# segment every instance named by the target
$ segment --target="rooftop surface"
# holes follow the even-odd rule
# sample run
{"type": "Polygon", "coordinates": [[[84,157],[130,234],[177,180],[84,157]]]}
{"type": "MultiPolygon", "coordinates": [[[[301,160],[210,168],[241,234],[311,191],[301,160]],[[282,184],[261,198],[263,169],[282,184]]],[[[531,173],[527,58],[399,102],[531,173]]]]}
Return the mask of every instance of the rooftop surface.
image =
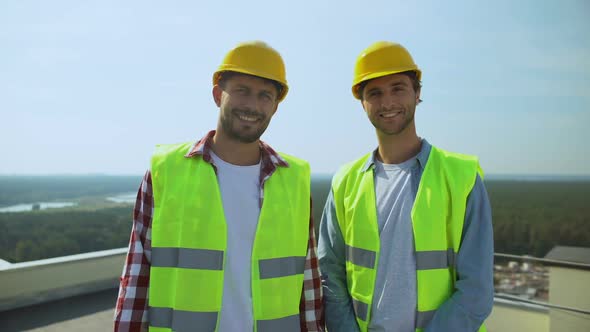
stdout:
{"type": "Polygon", "coordinates": [[[561,246],[556,246],[544,257],[547,259],[566,261],[579,263],[590,264],[590,248],[583,247],[561,246]]]}
{"type": "Polygon", "coordinates": [[[109,289],[109,290],[88,294],[21,308],[0,312],[0,324],[2,332],[31,331],[47,332],[68,331],[101,332],[108,331],[113,329],[113,317],[118,289],[109,289]]]}

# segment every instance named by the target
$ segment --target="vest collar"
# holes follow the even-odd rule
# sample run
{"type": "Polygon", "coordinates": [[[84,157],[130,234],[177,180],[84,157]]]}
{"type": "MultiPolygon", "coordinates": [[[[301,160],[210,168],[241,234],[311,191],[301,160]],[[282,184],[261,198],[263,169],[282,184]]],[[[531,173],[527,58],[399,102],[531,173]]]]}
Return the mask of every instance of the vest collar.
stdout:
{"type": "MultiPolygon", "coordinates": [[[[423,171],[425,167],[429,157],[432,146],[426,139],[421,139],[421,149],[416,157],[420,166],[422,171],[423,171]]],[[[377,147],[372,153],[370,153],[364,165],[359,172],[363,173],[374,168],[376,156],[378,149],[377,147]]]]}
{"type": "MultiPolygon", "coordinates": [[[[271,173],[278,167],[289,167],[288,162],[284,159],[273,149],[263,141],[259,140],[259,145],[261,153],[261,169],[272,170],[271,173]]],[[[197,156],[202,156],[203,160],[215,166],[212,160],[211,156],[212,140],[216,132],[215,130],[211,130],[202,138],[198,141],[194,143],[188,151],[185,157],[189,158],[197,156]]]]}

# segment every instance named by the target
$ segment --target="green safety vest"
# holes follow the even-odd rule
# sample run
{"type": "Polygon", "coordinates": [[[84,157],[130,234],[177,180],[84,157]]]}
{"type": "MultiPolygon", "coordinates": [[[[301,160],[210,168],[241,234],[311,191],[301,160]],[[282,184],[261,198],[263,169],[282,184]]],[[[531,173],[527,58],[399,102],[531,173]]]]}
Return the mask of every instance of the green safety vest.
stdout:
{"type": "MultiPolygon", "coordinates": [[[[421,178],[411,214],[415,246],[417,289],[416,331],[421,331],[427,326],[439,306],[452,295],[456,278],[455,258],[459,249],[465,214],[467,198],[473,187],[478,172],[482,174],[476,157],[444,151],[433,146],[421,178]]],[[[379,256],[380,242],[376,205],[373,168],[363,169],[371,154],[367,155],[341,168],[334,177],[332,184],[336,214],[345,243],[345,248],[347,283],[357,321],[361,331],[367,331],[370,318],[379,256]]],[[[483,325],[479,331],[486,331],[483,325]]]]}
{"type": "MultiPolygon", "coordinates": [[[[158,146],[151,165],[154,206],[152,226],[152,245],[149,292],[149,332],[198,330],[216,332],[221,311],[227,238],[227,229],[219,187],[214,168],[201,157],[185,158],[192,143],[158,146]]],[[[253,308],[254,331],[300,331],[299,307],[303,286],[303,276],[309,236],[310,198],[310,172],[308,163],[296,158],[280,154],[289,163],[289,167],[278,167],[272,175],[264,184],[264,197],[252,250],[251,267],[251,289],[253,308]]]]}

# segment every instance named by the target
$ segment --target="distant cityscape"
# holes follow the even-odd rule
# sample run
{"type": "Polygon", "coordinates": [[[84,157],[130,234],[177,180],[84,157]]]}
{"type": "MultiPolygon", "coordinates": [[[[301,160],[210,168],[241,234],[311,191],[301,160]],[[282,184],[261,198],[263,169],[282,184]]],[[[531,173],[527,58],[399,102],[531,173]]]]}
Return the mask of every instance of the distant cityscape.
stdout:
{"type": "Polygon", "coordinates": [[[524,262],[509,261],[504,264],[494,264],[494,284],[496,292],[521,297],[525,299],[546,302],[548,301],[549,289],[549,268],[537,263],[529,262],[525,260],[524,262]]]}

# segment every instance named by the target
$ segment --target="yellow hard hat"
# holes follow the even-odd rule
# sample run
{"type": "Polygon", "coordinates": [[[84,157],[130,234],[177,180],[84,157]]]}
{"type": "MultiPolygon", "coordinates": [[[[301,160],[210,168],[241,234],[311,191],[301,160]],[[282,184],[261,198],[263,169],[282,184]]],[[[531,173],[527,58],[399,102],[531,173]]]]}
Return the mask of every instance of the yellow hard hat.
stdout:
{"type": "Polygon", "coordinates": [[[360,83],[369,80],[380,77],[407,71],[415,71],[418,80],[421,80],[421,73],[408,51],[401,44],[384,41],[380,41],[371,45],[362,52],[358,57],[356,62],[352,87],[352,92],[355,98],[360,99],[359,88],[360,83]]]}
{"type": "Polygon", "coordinates": [[[282,89],[279,94],[278,99],[279,102],[284,99],[288,91],[288,85],[286,79],[285,65],[281,56],[277,51],[265,43],[260,41],[252,41],[239,44],[227,53],[218,69],[213,75],[213,85],[217,84],[223,71],[230,71],[252,75],[276,81],[282,85],[282,89]]]}

